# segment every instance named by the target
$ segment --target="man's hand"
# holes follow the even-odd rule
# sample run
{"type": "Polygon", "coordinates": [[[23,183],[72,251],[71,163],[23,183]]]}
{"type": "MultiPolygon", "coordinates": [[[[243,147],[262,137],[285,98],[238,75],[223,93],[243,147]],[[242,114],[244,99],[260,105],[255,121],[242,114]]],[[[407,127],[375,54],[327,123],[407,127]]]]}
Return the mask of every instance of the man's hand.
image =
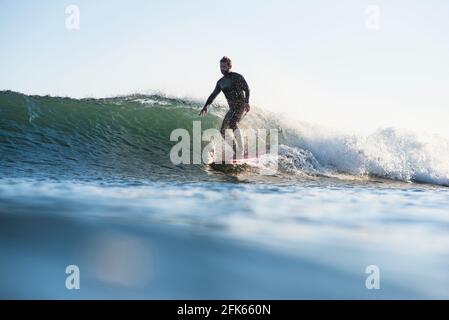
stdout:
{"type": "Polygon", "coordinates": [[[245,106],[245,111],[248,112],[250,111],[250,105],[247,103],[245,106]]]}
{"type": "Polygon", "coordinates": [[[202,116],[202,115],[207,113],[208,111],[207,106],[204,106],[200,112],[199,115],[202,116]]]}

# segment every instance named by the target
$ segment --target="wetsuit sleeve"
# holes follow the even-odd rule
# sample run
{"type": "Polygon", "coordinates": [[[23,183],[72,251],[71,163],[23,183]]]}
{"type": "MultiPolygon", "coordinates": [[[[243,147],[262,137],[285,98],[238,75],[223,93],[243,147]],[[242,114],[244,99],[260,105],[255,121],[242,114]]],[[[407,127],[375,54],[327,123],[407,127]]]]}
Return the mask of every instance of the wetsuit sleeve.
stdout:
{"type": "Polygon", "coordinates": [[[249,87],[246,81],[243,76],[240,75],[240,84],[242,89],[245,93],[245,102],[248,103],[249,103],[250,91],[249,87]]]}
{"type": "Polygon", "coordinates": [[[209,97],[206,102],[205,106],[207,106],[211,104],[221,91],[221,89],[218,83],[218,81],[214,90],[209,97]]]}

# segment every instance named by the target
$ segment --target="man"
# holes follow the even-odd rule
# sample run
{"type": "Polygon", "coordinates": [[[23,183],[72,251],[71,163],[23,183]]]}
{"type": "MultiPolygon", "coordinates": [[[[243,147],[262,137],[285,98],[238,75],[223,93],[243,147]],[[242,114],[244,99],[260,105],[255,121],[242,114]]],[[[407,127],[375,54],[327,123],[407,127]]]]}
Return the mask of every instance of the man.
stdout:
{"type": "Polygon", "coordinates": [[[250,90],[243,76],[235,72],[231,72],[232,64],[231,59],[225,56],[220,61],[220,67],[223,77],[219,79],[214,90],[207,100],[203,108],[199,114],[200,116],[208,112],[208,107],[222,90],[229,105],[229,110],[224,117],[220,132],[224,139],[226,129],[231,129],[234,131],[238,129],[238,124],[244,116],[245,112],[249,112],[250,108],[249,103],[250,90]]]}

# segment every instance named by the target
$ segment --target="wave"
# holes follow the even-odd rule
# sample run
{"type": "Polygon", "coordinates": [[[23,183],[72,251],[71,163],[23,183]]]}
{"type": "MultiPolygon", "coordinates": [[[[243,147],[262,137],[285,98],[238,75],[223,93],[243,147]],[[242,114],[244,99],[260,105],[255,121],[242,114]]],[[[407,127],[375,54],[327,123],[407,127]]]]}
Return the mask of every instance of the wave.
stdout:
{"type": "MultiPolygon", "coordinates": [[[[203,165],[177,166],[172,164],[169,158],[170,150],[177,142],[169,141],[170,133],[176,128],[184,128],[192,132],[193,121],[201,120],[202,129],[219,128],[223,116],[227,109],[217,104],[206,117],[198,118],[201,102],[159,95],[133,95],[99,99],[79,99],[44,96],[33,96],[3,90],[0,94],[0,174],[4,177],[32,177],[55,178],[66,177],[86,180],[130,177],[148,179],[194,179],[209,176],[203,165]]],[[[292,121],[280,115],[254,107],[241,123],[244,128],[279,128],[279,173],[286,175],[337,175],[343,173],[358,177],[373,176],[410,182],[421,182],[449,186],[449,141],[441,137],[430,135],[424,135],[393,128],[383,128],[369,135],[345,134],[300,121],[292,121]]]]}

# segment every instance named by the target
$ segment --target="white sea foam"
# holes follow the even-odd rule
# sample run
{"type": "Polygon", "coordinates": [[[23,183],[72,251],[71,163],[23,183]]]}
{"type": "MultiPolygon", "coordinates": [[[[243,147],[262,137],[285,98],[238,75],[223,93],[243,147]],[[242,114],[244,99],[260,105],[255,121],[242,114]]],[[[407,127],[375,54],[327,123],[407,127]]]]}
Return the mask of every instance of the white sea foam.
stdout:
{"type": "Polygon", "coordinates": [[[380,128],[369,134],[356,133],[349,130],[337,130],[314,124],[294,120],[287,117],[257,109],[255,113],[247,118],[245,125],[251,127],[280,128],[280,142],[279,159],[282,169],[287,172],[296,173],[318,174],[345,173],[358,176],[373,176],[410,182],[411,181],[449,186],[449,140],[436,134],[430,134],[399,128],[388,127],[380,128]]]}

